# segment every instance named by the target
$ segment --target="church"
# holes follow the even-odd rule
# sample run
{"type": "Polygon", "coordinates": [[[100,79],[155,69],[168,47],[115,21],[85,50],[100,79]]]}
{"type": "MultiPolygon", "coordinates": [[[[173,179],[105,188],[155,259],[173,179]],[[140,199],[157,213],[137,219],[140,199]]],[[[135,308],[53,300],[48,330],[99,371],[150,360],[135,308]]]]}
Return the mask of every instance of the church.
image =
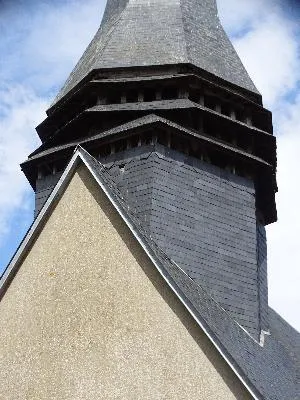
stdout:
{"type": "Polygon", "coordinates": [[[20,165],[35,193],[35,219],[3,275],[0,284],[0,400],[118,400],[211,400],[300,400],[299,381],[299,334],[268,305],[266,225],[276,222],[276,139],[273,134],[272,113],[263,106],[262,97],[249,76],[221,25],[215,0],[108,0],[100,28],[48,110],[46,118],[36,129],[42,144],[20,165]]]}

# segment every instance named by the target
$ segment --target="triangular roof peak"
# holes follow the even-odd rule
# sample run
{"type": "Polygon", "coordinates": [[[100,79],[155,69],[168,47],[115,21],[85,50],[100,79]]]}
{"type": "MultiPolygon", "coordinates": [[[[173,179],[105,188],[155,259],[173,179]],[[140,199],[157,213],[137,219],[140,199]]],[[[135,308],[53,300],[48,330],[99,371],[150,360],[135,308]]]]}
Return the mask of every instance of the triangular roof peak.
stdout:
{"type": "MultiPolygon", "coordinates": [[[[105,166],[100,163],[78,144],[75,150],[72,157],[60,179],[46,202],[34,221],[12,259],[0,279],[0,301],[17,273],[21,265],[24,258],[32,246],[54,208],[59,201],[72,177],[82,162],[90,172],[103,192],[125,223],[135,238],[140,244],[143,249],[167,284],[183,304],[205,333],[224,359],[229,365],[246,388],[253,396],[257,400],[261,400],[255,395],[256,389],[247,383],[243,376],[237,370],[235,363],[231,356],[226,350],[210,328],[207,323],[199,314],[196,303],[192,302],[181,289],[182,284],[188,291],[195,290],[194,297],[197,297],[202,294],[206,297],[206,301],[215,308],[217,314],[221,313],[224,317],[229,319],[235,327],[252,343],[260,347],[258,343],[234,321],[229,316],[210,295],[199,286],[174,262],[167,256],[143,230],[139,222],[131,212],[124,202],[122,196],[118,191],[105,176],[105,166]]],[[[208,310],[208,304],[204,303],[208,310]]],[[[199,298],[201,304],[203,299],[199,298]]]]}
{"type": "Polygon", "coordinates": [[[79,164],[83,163],[90,172],[101,190],[128,227],[168,286],[177,297],[209,339],[255,400],[281,399],[288,393],[289,398],[294,398],[297,390],[295,386],[296,371],[290,357],[285,349],[273,335],[265,337],[265,332],[261,332],[260,344],[251,337],[206,291],[192,279],[171,259],[164,252],[143,229],[133,210],[127,204],[121,194],[111,181],[105,167],[80,146],[77,146],[70,161],[57,184],[29,230],[19,248],[12,259],[0,280],[0,300],[17,272],[27,254],[43,227],[55,206],[63,194],[65,189],[72,178],[79,164]],[[272,379],[278,381],[279,385],[270,385],[272,379]]]}
{"type": "Polygon", "coordinates": [[[56,98],[54,103],[60,100],[89,74],[92,70],[128,67],[155,66],[182,64],[191,64],[215,76],[249,91],[258,94],[258,92],[221,25],[218,15],[216,1],[211,0],[107,0],[106,10],[100,28],[56,98]]]}

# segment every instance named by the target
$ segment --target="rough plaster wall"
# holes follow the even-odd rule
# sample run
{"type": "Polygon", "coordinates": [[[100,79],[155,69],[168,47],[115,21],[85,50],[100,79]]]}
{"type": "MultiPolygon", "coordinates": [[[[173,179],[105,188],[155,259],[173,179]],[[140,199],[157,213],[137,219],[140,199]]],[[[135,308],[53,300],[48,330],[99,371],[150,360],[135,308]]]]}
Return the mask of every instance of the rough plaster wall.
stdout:
{"type": "Polygon", "coordinates": [[[81,169],[74,177],[21,266],[0,304],[0,399],[10,400],[29,399],[41,400],[46,399],[74,400],[95,399],[246,399],[250,398],[234,375],[208,340],[156,272],[139,245],[91,178],[86,169],[81,169]]]}

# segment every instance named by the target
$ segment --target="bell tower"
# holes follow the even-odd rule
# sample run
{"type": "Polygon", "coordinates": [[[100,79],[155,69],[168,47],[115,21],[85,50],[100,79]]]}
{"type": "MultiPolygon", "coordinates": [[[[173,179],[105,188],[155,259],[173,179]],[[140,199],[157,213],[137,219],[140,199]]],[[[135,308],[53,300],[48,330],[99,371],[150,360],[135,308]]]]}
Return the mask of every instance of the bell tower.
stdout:
{"type": "Polygon", "coordinates": [[[100,28],[47,112],[47,118],[36,128],[42,143],[21,166],[36,194],[36,216],[41,209],[62,173],[78,143],[107,167],[112,180],[153,241],[194,280],[206,290],[251,336],[258,339],[262,330],[268,330],[267,263],[265,225],[276,221],[276,141],[273,135],[271,113],[263,107],[261,96],[248,75],[219,21],[216,0],[108,0],[100,28]]]}

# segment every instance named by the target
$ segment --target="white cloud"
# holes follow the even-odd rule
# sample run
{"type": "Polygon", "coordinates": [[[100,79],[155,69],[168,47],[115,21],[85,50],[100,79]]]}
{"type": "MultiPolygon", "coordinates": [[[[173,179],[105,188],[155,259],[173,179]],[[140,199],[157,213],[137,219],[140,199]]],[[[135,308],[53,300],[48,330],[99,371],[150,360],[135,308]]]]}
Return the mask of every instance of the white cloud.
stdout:
{"type": "Polygon", "coordinates": [[[277,174],[279,189],[277,196],[277,204],[279,220],[276,224],[272,224],[268,229],[269,271],[269,291],[270,301],[272,305],[277,310],[300,331],[299,308],[300,300],[299,289],[300,275],[299,260],[300,256],[299,252],[300,238],[300,215],[299,211],[300,197],[299,159],[300,149],[300,94],[294,103],[286,107],[277,128],[282,133],[278,137],[278,174],[277,174]]]}
{"type": "Polygon", "coordinates": [[[265,0],[263,4],[260,0],[219,0],[220,16],[224,25],[233,38],[233,43],[245,66],[249,74],[259,90],[263,95],[264,102],[266,106],[272,109],[288,91],[293,89],[300,78],[299,61],[299,46],[296,35],[297,26],[283,11],[278,0],[265,0]]]}
{"type": "Polygon", "coordinates": [[[264,101],[267,106],[273,108],[283,95],[294,88],[300,76],[299,71],[298,46],[292,27],[288,21],[279,16],[273,15],[265,19],[263,23],[259,24],[255,24],[254,28],[244,36],[234,41],[234,44],[244,63],[248,72],[254,80],[257,87],[263,95],[264,101]]]}
{"type": "Polygon", "coordinates": [[[88,0],[84,2],[77,0],[48,2],[28,2],[26,6],[12,2],[0,14],[0,53],[5,54],[0,60],[0,212],[0,247],[3,237],[8,233],[15,214],[27,207],[27,194],[31,189],[19,167],[39,142],[34,128],[45,118],[45,112],[55,94],[55,90],[61,86],[96,31],[101,19],[104,1],[94,0],[88,0]]]}
{"type": "Polygon", "coordinates": [[[99,0],[92,0],[83,2],[76,2],[71,6],[67,3],[63,3],[59,8],[54,8],[50,5],[44,5],[41,9],[41,13],[48,14],[46,20],[37,15],[35,27],[30,33],[27,39],[26,48],[27,50],[25,55],[29,59],[36,57],[39,61],[34,71],[35,75],[39,75],[38,70],[42,66],[42,75],[39,80],[39,86],[50,87],[55,86],[67,77],[90,41],[98,28],[102,17],[99,0]],[[99,12],[95,13],[96,8],[99,12]]]}
{"type": "Polygon", "coordinates": [[[98,28],[102,15],[103,1],[95,0],[90,0],[83,2],[75,0],[60,2],[35,2],[34,8],[30,7],[18,6],[19,9],[12,5],[10,9],[0,17],[0,26],[2,30],[2,45],[5,49],[5,59],[1,59],[1,78],[12,80],[20,79],[22,84],[33,87],[39,92],[54,90],[61,85],[76,63],[98,28]],[[95,10],[100,10],[96,14],[95,10]]]}
{"type": "Polygon", "coordinates": [[[300,215],[298,211],[300,200],[300,189],[298,160],[300,152],[300,92],[299,88],[300,72],[299,67],[300,63],[299,44],[296,33],[297,28],[294,22],[285,14],[283,9],[279,7],[279,1],[241,0],[219,0],[220,10],[220,15],[228,31],[234,38],[233,42],[247,70],[263,96],[264,102],[273,112],[275,133],[278,141],[278,172],[277,176],[279,191],[276,197],[279,221],[267,228],[268,234],[269,303],[300,331],[300,321],[298,309],[300,302],[299,282],[300,278],[299,262],[300,254],[300,215]],[[298,92],[298,97],[293,101],[293,96],[298,92]]]}
{"type": "Polygon", "coordinates": [[[263,7],[261,0],[217,0],[218,8],[219,15],[222,21],[222,24],[227,32],[232,36],[238,35],[239,36],[246,30],[252,30],[257,21],[261,20],[262,16],[264,15],[263,10],[270,10],[272,0],[264,0],[263,7]]]}
{"type": "Polygon", "coordinates": [[[10,219],[14,211],[18,208],[26,207],[25,196],[29,186],[25,179],[18,165],[26,159],[29,153],[37,146],[38,142],[34,134],[34,126],[43,119],[44,114],[47,104],[47,102],[39,98],[30,91],[24,89],[21,85],[0,90],[0,96],[1,100],[0,107],[0,191],[0,244],[9,227],[10,219]]]}

